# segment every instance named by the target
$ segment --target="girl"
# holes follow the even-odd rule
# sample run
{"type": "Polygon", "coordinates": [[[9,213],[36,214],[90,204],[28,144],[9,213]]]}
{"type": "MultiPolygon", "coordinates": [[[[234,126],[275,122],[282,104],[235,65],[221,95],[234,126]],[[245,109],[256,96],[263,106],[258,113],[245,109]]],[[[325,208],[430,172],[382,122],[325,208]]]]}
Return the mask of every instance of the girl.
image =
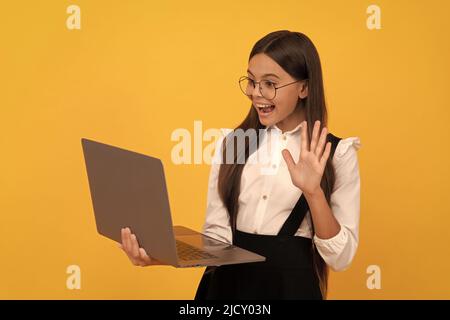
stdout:
{"type": "MultiPolygon", "coordinates": [[[[238,127],[243,132],[253,129],[263,131],[262,137],[258,136],[256,148],[251,151],[251,143],[245,143],[244,150],[238,150],[231,163],[225,162],[213,164],[210,172],[206,218],[203,230],[204,234],[265,256],[267,261],[206,268],[196,293],[196,299],[325,299],[327,290],[328,266],[337,272],[348,268],[356,252],[358,241],[360,198],[360,178],[356,151],[361,147],[359,137],[340,139],[327,131],[327,115],[320,59],[315,46],[307,36],[301,33],[283,30],[269,33],[257,42],[250,53],[247,74],[239,80],[240,89],[252,102],[248,115],[238,127]],[[255,160],[261,158],[263,149],[268,151],[269,168],[255,160]],[[243,155],[245,161],[235,161],[243,155]]],[[[135,237],[127,228],[122,233],[122,247],[135,265],[161,264],[139,248],[135,237]]],[[[219,143],[223,161],[233,145],[229,144],[237,138],[233,132],[219,143]]]]}

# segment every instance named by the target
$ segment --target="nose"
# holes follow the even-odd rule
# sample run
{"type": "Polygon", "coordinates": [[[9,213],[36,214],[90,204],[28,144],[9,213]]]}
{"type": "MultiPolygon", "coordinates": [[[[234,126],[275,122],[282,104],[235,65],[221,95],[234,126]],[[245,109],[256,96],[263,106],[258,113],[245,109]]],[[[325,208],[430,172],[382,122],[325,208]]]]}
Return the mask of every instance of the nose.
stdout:
{"type": "Polygon", "coordinates": [[[257,96],[259,97],[263,97],[261,93],[260,87],[260,83],[255,83],[255,85],[251,93],[252,98],[253,97],[257,96]],[[256,90],[256,94],[255,96],[255,92],[256,90]]]}

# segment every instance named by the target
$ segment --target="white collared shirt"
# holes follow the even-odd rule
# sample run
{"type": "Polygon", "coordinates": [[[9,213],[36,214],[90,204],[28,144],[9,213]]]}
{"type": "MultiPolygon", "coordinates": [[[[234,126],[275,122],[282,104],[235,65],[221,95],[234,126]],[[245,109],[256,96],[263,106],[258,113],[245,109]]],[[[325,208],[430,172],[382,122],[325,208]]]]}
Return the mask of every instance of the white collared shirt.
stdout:
{"type": "MultiPolygon", "coordinates": [[[[301,147],[301,125],[290,131],[284,133],[275,125],[265,129],[266,136],[257,151],[250,155],[242,173],[239,200],[239,209],[237,219],[237,229],[243,232],[276,236],[302,194],[301,190],[292,184],[289,172],[281,153],[284,148],[289,150],[294,160],[298,160],[301,147]],[[255,159],[266,159],[259,162],[255,159]]],[[[332,161],[335,168],[336,180],[331,196],[331,208],[334,215],[341,227],[339,233],[330,239],[321,239],[315,235],[313,240],[320,254],[328,265],[335,271],[341,271],[348,268],[357,250],[360,212],[360,182],[358,158],[356,152],[361,146],[359,137],[350,137],[339,141],[332,161]]],[[[221,162],[213,162],[211,166],[208,188],[206,217],[202,233],[228,243],[232,243],[232,233],[229,221],[228,213],[220,198],[218,191],[218,174],[221,162]]],[[[312,238],[312,222],[309,210],[295,235],[312,238]]],[[[221,145],[223,141],[223,136],[216,145],[216,159],[220,155],[221,145]]]]}

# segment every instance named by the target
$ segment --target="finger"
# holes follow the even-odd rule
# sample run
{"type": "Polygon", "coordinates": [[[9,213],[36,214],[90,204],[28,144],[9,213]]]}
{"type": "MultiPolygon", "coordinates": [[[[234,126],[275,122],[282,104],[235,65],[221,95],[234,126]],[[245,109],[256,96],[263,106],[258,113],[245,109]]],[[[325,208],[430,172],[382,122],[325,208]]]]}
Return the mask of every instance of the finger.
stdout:
{"type": "Polygon", "coordinates": [[[139,260],[140,256],[139,255],[139,247],[137,239],[135,235],[133,234],[130,236],[131,240],[131,253],[133,257],[135,260],[139,260]]]}
{"type": "Polygon", "coordinates": [[[124,228],[121,228],[121,246],[120,246],[123,250],[124,248],[125,238],[124,240],[125,234],[124,236],[125,231],[124,228]]]}
{"type": "Polygon", "coordinates": [[[294,170],[295,164],[294,159],[293,159],[291,154],[288,149],[284,149],[282,152],[283,157],[287,165],[289,172],[292,172],[293,168],[294,170]]]}
{"type": "Polygon", "coordinates": [[[325,150],[320,160],[320,165],[321,163],[322,167],[325,167],[327,161],[330,154],[331,146],[331,142],[328,142],[326,145],[325,150]]]}
{"type": "Polygon", "coordinates": [[[137,264],[137,265],[142,266],[144,266],[148,264],[148,263],[145,262],[141,257],[139,244],[137,238],[135,234],[131,234],[130,239],[131,239],[132,247],[132,254],[133,258],[137,264]]]}
{"type": "Polygon", "coordinates": [[[125,241],[124,248],[125,246],[125,251],[133,264],[136,264],[136,262],[133,256],[133,248],[131,240],[131,232],[130,228],[125,228],[125,241]]]}
{"type": "Polygon", "coordinates": [[[326,141],[328,129],[325,127],[322,131],[315,153],[318,158],[320,159],[323,153],[326,141]]]}
{"type": "Polygon", "coordinates": [[[130,233],[131,233],[129,228],[125,228],[124,237],[124,247],[127,253],[129,253],[131,252],[131,248],[130,233]]]}
{"type": "Polygon", "coordinates": [[[151,264],[153,261],[152,260],[147,254],[144,248],[139,248],[139,252],[140,258],[145,264],[151,264]]]}
{"type": "Polygon", "coordinates": [[[308,148],[309,143],[308,142],[307,125],[307,121],[304,121],[301,130],[301,148],[300,157],[303,153],[304,154],[309,151],[308,148]]]}
{"type": "Polygon", "coordinates": [[[126,228],[122,228],[121,231],[122,245],[122,249],[126,252],[128,252],[127,241],[127,233],[126,228]]]}
{"type": "Polygon", "coordinates": [[[130,260],[134,265],[138,265],[138,263],[134,257],[133,258],[132,248],[131,235],[131,231],[129,228],[125,228],[125,242],[124,246],[125,248],[125,252],[126,252],[128,257],[130,260]]]}
{"type": "Polygon", "coordinates": [[[310,151],[315,153],[316,148],[318,141],[317,143],[320,127],[320,121],[318,120],[316,121],[315,121],[313,129],[311,143],[310,147],[310,151]]]}

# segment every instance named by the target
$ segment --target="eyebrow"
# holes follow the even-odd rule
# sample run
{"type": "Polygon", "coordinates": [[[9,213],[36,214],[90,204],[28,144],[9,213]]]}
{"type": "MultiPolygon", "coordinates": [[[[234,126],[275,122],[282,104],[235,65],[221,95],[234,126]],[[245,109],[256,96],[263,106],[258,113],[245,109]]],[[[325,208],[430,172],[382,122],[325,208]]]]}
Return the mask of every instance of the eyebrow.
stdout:
{"type": "MultiPolygon", "coordinates": [[[[272,73],[268,73],[270,74],[264,74],[263,77],[269,76],[273,76],[279,79],[280,79],[278,76],[272,73]]],[[[251,74],[253,76],[254,76],[252,72],[248,69],[247,72],[251,74]]]]}

